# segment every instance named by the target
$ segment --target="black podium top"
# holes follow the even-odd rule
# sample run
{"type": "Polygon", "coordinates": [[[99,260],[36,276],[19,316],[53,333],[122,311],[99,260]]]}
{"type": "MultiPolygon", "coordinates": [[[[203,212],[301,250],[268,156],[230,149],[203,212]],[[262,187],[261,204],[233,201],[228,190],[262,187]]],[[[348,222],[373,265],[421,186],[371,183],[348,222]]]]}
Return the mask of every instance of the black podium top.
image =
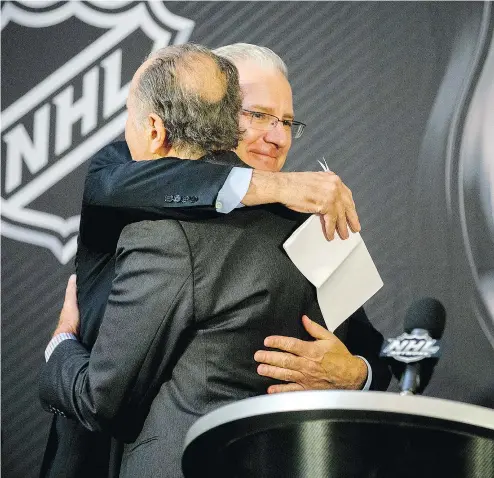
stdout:
{"type": "Polygon", "coordinates": [[[486,408],[447,400],[418,396],[400,396],[392,393],[351,391],[310,391],[269,395],[243,400],[221,408],[199,419],[191,428],[186,437],[182,465],[186,478],[211,476],[220,477],[293,477],[297,478],[358,477],[394,478],[399,477],[494,477],[494,411],[486,408]]]}

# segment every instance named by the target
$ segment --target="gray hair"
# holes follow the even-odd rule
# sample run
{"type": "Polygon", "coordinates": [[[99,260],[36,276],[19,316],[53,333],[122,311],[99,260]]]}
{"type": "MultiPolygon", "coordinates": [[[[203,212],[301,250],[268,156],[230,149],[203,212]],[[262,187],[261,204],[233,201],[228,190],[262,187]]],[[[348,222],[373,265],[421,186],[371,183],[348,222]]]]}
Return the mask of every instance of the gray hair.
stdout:
{"type": "Polygon", "coordinates": [[[252,61],[265,68],[273,68],[279,71],[288,79],[288,70],[286,65],[280,57],[269,48],[246,43],[234,43],[236,44],[227,45],[213,50],[214,53],[235,63],[237,61],[248,60],[252,61]]]}
{"type": "Polygon", "coordinates": [[[202,154],[213,151],[234,149],[238,144],[240,133],[238,122],[241,106],[241,95],[236,67],[228,59],[219,57],[203,46],[192,44],[184,44],[165,47],[151,54],[149,58],[150,62],[139,77],[134,91],[142,116],[152,112],[161,118],[167,131],[167,140],[170,145],[183,152],[190,152],[202,154]]]}

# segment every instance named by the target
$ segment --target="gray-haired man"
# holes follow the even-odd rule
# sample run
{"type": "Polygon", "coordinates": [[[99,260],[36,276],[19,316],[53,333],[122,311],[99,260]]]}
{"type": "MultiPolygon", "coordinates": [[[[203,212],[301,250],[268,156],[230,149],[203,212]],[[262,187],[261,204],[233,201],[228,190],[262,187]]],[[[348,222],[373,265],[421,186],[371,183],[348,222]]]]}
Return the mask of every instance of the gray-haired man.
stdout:
{"type": "MultiPolygon", "coordinates": [[[[104,148],[91,159],[84,191],[76,266],[78,278],[78,300],[81,307],[81,319],[79,339],[90,350],[95,342],[108,297],[114,273],[114,255],[119,235],[125,225],[142,219],[211,217],[218,213],[228,213],[241,204],[248,206],[277,202],[297,211],[321,213],[325,221],[325,230],[328,238],[332,238],[336,229],[342,238],[348,237],[347,224],[355,231],[360,227],[350,191],[335,174],[312,173],[280,173],[263,170],[263,164],[254,165],[255,170],[235,167],[231,164],[216,164],[204,161],[182,161],[177,158],[170,158],[165,161],[132,161],[126,142],[118,142],[104,148]]],[[[77,433],[86,444],[87,454],[99,456],[106,445],[93,436],[87,437],[87,432],[75,422],[54,417],[41,472],[41,477],[91,475],[96,477],[99,470],[104,477],[108,465],[106,461],[92,460],[93,466],[87,473],[83,471],[88,461],[78,462],[76,458],[84,456],[83,448],[75,444],[77,433]],[[67,435],[62,429],[72,428],[67,435]]],[[[50,351],[66,336],[60,327],[49,346],[50,351]]],[[[218,157],[228,158],[232,153],[218,153],[218,157]]],[[[152,90],[155,84],[148,84],[145,89],[152,90]]],[[[201,78],[201,71],[197,71],[196,80],[201,78]]],[[[218,147],[213,145],[206,145],[205,149],[218,147]]],[[[187,123],[176,126],[187,128],[187,123]]],[[[222,117],[211,121],[216,124],[222,117]]],[[[174,133],[169,126],[168,133],[174,133]]]]}
{"type": "MultiPolygon", "coordinates": [[[[152,404],[151,411],[138,438],[138,443],[148,443],[147,447],[126,447],[122,473],[127,476],[175,476],[179,473],[177,456],[180,440],[191,419],[223,403],[263,392],[270,382],[256,375],[251,356],[266,334],[276,332],[300,338],[309,338],[300,327],[299,317],[306,311],[320,323],[321,318],[310,287],[279,250],[280,239],[297,223],[270,211],[242,211],[241,219],[235,217],[196,224],[168,221],[128,226],[121,237],[117,262],[117,275],[100,336],[87,367],[87,353],[75,343],[65,343],[57,347],[53,371],[79,363],[77,377],[72,385],[81,392],[67,402],[47,393],[45,399],[80,419],[90,429],[107,429],[124,438],[132,437],[132,423],[121,424],[120,417],[142,414],[164,379],[169,378],[152,404]],[[196,375],[188,365],[196,364],[204,343],[213,348],[217,356],[211,360],[213,376],[226,364],[231,366],[215,377],[224,385],[209,390],[206,402],[200,399],[211,377],[208,373],[196,375]],[[145,323],[129,322],[126,314],[146,317],[145,323]],[[258,266],[254,260],[258,244],[262,244],[258,266]],[[158,344],[144,345],[150,332],[158,344]],[[190,391],[190,398],[176,392],[184,387],[190,391]],[[227,267],[232,260],[239,261],[240,267],[227,267]],[[227,329],[222,329],[231,316],[234,320],[227,329]],[[161,301],[173,299],[173,306],[161,301]],[[233,377],[236,373],[245,375],[242,379],[233,377]],[[253,322],[244,330],[244,321],[253,322]],[[161,439],[153,435],[159,428],[161,439]],[[280,284],[287,290],[280,294],[280,284]],[[109,374],[102,376],[101,367],[109,374]],[[219,266],[222,274],[214,274],[219,266]],[[273,266],[279,272],[273,276],[273,266]],[[195,264],[188,273],[191,261],[195,264]]],[[[247,131],[237,150],[247,164],[262,161],[275,171],[282,166],[291,143],[291,131],[294,126],[290,87],[283,75],[268,70],[265,77],[243,84],[254,89],[243,98],[254,103],[245,105],[240,125],[247,131]],[[277,120],[265,121],[270,115],[277,120]]],[[[152,114],[148,116],[145,140],[130,127],[127,137],[133,155],[163,154],[164,128],[152,114]]],[[[366,368],[362,361],[351,354],[335,336],[331,338],[339,348],[340,365],[353,372],[342,378],[350,388],[359,388],[365,380],[366,368]]],[[[129,116],[134,117],[138,107],[129,101],[129,116]]],[[[356,321],[364,323],[364,317],[356,317],[356,321]]]]}

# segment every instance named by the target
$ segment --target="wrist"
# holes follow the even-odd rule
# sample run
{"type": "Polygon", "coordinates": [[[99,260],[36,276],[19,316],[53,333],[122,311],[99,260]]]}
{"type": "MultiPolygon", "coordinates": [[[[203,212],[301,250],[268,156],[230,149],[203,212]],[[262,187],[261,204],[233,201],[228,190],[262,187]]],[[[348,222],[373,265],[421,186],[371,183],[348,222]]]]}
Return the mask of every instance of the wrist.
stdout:
{"type": "Polygon", "coordinates": [[[275,173],[267,171],[253,170],[251,181],[247,192],[241,202],[246,206],[252,206],[277,202],[279,198],[279,188],[280,176],[285,173],[275,173]]]}
{"type": "Polygon", "coordinates": [[[304,173],[296,172],[279,172],[273,174],[271,191],[272,197],[272,202],[280,203],[292,210],[303,211],[297,207],[299,202],[297,196],[300,190],[296,188],[301,184],[297,184],[297,178],[304,173]]]}
{"type": "Polygon", "coordinates": [[[61,332],[53,335],[45,350],[45,360],[47,363],[52,354],[59,344],[66,340],[77,340],[77,336],[70,333],[61,332]]]}
{"type": "Polygon", "coordinates": [[[364,386],[367,380],[368,372],[368,367],[366,362],[360,357],[354,355],[355,361],[355,369],[354,390],[361,390],[364,386]]]}
{"type": "Polygon", "coordinates": [[[73,328],[66,326],[58,326],[53,333],[52,338],[60,334],[69,334],[73,335],[77,337],[78,335],[78,331],[73,329],[73,328]]]}

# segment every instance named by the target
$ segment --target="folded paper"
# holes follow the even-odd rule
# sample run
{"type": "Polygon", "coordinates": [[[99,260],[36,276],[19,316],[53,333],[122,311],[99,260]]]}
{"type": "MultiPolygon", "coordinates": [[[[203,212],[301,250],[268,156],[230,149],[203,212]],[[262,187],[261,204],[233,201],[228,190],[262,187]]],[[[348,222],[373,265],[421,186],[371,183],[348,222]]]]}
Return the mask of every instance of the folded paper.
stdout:
{"type": "Polygon", "coordinates": [[[336,235],[332,241],[327,241],[324,236],[319,215],[313,215],[298,228],[285,242],[283,246],[286,252],[292,261],[300,271],[317,289],[318,302],[328,329],[334,331],[338,326],[367,301],[383,286],[383,282],[360,234],[351,232],[348,240],[342,240],[336,235]]]}

